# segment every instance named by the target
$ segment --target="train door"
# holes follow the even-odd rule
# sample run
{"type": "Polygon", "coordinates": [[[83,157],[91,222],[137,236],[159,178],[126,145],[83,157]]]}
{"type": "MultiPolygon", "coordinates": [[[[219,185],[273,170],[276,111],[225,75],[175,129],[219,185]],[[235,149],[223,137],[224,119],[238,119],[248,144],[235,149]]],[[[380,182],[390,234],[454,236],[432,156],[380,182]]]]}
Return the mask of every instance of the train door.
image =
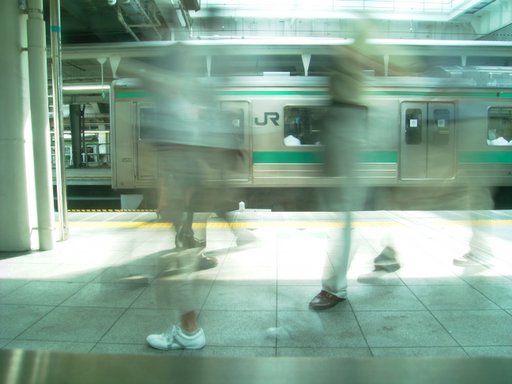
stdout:
{"type": "Polygon", "coordinates": [[[143,186],[147,183],[150,185],[156,181],[158,176],[158,163],[157,154],[152,144],[147,142],[148,136],[151,128],[148,127],[148,122],[155,122],[157,118],[154,107],[148,104],[138,105],[137,114],[137,125],[138,129],[136,129],[137,135],[134,148],[136,161],[135,162],[135,180],[138,186],[143,186]]]}
{"type": "Polygon", "coordinates": [[[435,179],[449,179],[455,176],[455,142],[454,103],[430,102],[403,102],[401,108],[400,175],[401,180],[435,179]]]}
{"type": "Polygon", "coordinates": [[[235,162],[231,165],[227,171],[226,179],[234,181],[248,181],[250,174],[250,139],[248,119],[249,103],[244,101],[222,101],[220,105],[221,111],[226,118],[227,124],[230,124],[230,129],[235,140],[235,145],[238,150],[238,154],[235,162]]]}

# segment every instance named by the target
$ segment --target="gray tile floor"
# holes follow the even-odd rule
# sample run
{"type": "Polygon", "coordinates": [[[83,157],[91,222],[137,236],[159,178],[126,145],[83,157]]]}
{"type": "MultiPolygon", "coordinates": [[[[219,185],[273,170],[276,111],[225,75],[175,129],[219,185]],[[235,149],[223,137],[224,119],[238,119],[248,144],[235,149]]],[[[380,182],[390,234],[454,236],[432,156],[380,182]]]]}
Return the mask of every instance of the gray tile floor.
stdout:
{"type": "Polygon", "coordinates": [[[0,253],[0,347],[79,352],[250,357],[263,356],[326,356],[349,357],[385,356],[444,356],[449,357],[512,356],[512,211],[476,211],[474,250],[480,260],[475,266],[453,266],[453,258],[467,252],[471,226],[466,212],[440,211],[382,211],[357,213],[353,233],[356,244],[349,274],[349,300],[330,310],[318,313],[308,310],[308,302],[319,290],[325,255],[332,249],[340,229],[336,213],[284,213],[260,211],[247,211],[236,216],[232,229],[220,219],[199,215],[195,226],[198,237],[207,236],[209,251],[218,256],[219,264],[216,268],[191,274],[199,302],[199,318],[207,337],[207,346],[201,351],[155,351],[145,344],[146,334],[162,331],[178,318],[177,300],[180,290],[172,288],[172,279],[156,278],[173,245],[169,227],[156,221],[152,212],[70,213],[70,237],[50,251],[14,255],[0,253]],[[385,244],[393,244],[398,251],[402,268],[394,273],[373,272],[373,260],[385,244]],[[248,246],[237,247],[235,234],[240,238],[252,237],[256,241],[248,246]]]}

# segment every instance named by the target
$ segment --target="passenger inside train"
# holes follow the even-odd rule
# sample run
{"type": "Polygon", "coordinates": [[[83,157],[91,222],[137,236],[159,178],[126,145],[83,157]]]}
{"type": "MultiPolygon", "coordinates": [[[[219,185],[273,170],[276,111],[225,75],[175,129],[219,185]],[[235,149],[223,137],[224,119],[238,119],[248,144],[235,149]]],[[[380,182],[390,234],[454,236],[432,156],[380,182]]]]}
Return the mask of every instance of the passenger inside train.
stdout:
{"type": "Polygon", "coordinates": [[[290,129],[291,130],[285,130],[284,144],[287,146],[300,146],[301,144],[301,140],[296,136],[298,136],[294,130],[290,129]]]}
{"type": "Polygon", "coordinates": [[[491,107],[488,112],[488,137],[487,144],[493,146],[497,146],[512,145],[512,109],[508,107],[491,107]]]}
{"type": "Polygon", "coordinates": [[[286,146],[309,145],[321,145],[321,135],[322,119],[326,111],[326,107],[305,107],[286,106],[284,109],[284,118],[285,122],[284,131],[284,142],[286,146]]]}

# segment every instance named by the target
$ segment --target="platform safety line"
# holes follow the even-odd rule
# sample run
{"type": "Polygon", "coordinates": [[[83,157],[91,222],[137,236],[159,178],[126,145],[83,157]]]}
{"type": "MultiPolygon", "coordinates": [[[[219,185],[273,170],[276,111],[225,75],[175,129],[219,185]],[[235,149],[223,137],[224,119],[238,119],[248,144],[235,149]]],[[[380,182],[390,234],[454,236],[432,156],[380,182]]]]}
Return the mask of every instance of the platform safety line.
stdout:
{"type": "Polygon", "coordinates": [[[471,225],[469,224],[482,225],[508,225],[512,224],[512,219],[481,219],[469,220],[471,219],[463,220],[450,220],[434,219],[430,222],[437,223],[460,224],[471,225]]]}
{"type": "Polygon", "coordinates": [[[99,212],[106,213],[129,213],[133,212],[144,213],[155,213],[156,211],[157,210],[145,209],[68,209],[67,212],[72,213],[95,213],[99,212]]]}
{"type": "MultiPolygon", "coordinates": [[[[249,228],[247,229],[264,228],[315,228],[338,228],[343,226],[339,223],[306,223],[285,222],[279,223],[265,222],[236,222],[232,223],[193,223],[193,229],[203,229],[207,228],[212,229],[227,229],[231,228],[238,229],[249,228]]],[[[70,222],[68,226],[75,228],[93,229],[96,228],[148,228],[169,229],[173,227],[172,223],[158,222],[128,222],[111,221],[107,222],[70,222]]]]}
{"type": "MultiPolygon", "coordinates": [[[[247,221],[227,223],[228,222],[197,222],[193,224],[193,229],[204,229],[207,227],[211,229],[227,229],[232,228],[236,229],[287,228],[307,229],[320,228],[343,228],[344,224],[340,222],[302,221],[291,221],[267,221],[263,222],[247,221]]],[[[172,224],[167,222],[113,221],[77,221],[68,223],[69,227],[76,228],[92,229],[97,228],[126,228],[167,229],[172,228],[172,224]]],[[[512,225],[512,219],[492,220],[493,219],[470,220],[453,220],[423,219],[431,224],[464,225],[512,225]]],[[[357,228],[366,227],[396,227],[400,226],[405,227],[410,226],[415,224],[409,222],[405,223],[394,221],[354,221],[353,226],[357,228]]]]}
{"type": "MultiPolygon", "coordinates": [[[[203,229],[207,228],[212,229],[242,229],[295,228],[299,229],[330,228],[343,228],[344,224],[337,222],[294,221],[276,222],[269,221],[265,222],[254,222],[248,221],[246,222],[234,222],[230,223],[224,222],[213,222],[208,223],[202,222],[197,222],[193,224],[193,229],[203,229]]],[[[104,221],[100,222],[94,221],[79,221],[68,223],[70,227],[75,228],[91,229],[100,228],[144,228],[169,229],[173,227],[172,223],[160,222],[140,222],[104,221]]],[[[354,227],[371,227],[394,226],[401,226],[401,223],[388,221],[380,222],[353,222],[354,227]]]]}
{"type": "Polygon", "coordinates": [[[74,222],[68,222],[69,227],[74,228],[94,229],[95,228],[109,228],[113,229],[118,228],[171,228],[173,224],[161,222],[146,222],[112,221],[76,221],[74,222]]]}

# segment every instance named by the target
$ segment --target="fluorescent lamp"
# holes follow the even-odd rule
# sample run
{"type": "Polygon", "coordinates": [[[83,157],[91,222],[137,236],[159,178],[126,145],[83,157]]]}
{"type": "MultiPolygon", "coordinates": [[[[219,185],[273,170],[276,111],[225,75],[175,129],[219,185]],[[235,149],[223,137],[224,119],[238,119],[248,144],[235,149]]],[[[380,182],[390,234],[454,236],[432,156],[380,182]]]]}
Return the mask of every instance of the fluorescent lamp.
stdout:
{"type": "Polygon", "coordinates": [[[104,91],[109,91],[110,89],[110,85],[92,84],[78,84],[76,85],[63,85],[62,90],[65,91],[71,92],[82,91],[90,91],[88,92],[95,91],[101,92],[104,91]]]}
{"type": "Polygon", "coordinates": [[[186,21],[184,17],[183,12],[180,8],[176,13],[179,20],[180,24],[182,27],[186,27],[187,25],[186,21]]]}

